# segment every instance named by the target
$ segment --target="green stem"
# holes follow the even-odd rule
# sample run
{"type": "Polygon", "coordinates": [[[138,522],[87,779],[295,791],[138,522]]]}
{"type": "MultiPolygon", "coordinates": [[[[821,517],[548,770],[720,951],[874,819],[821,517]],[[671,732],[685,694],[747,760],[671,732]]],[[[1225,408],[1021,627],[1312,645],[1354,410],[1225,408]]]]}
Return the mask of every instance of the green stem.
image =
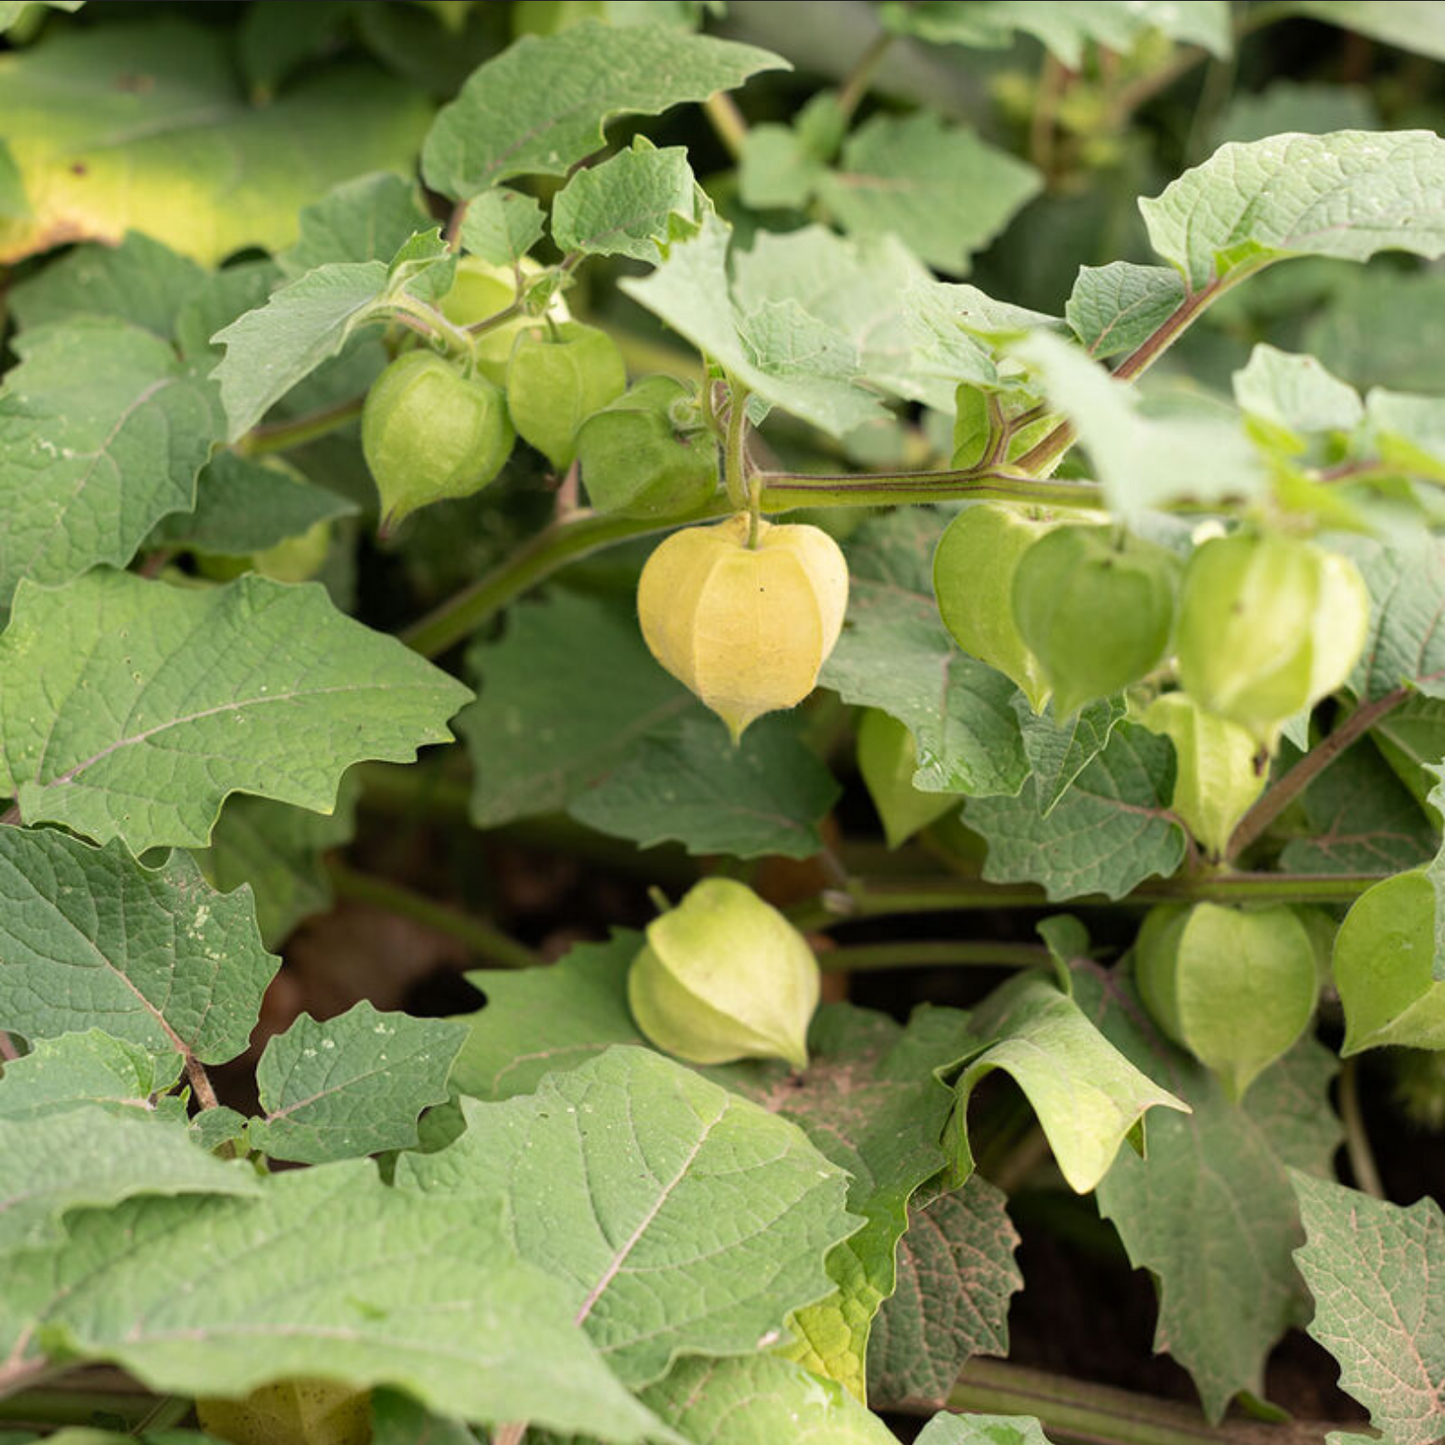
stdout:
{"type": "MultiPolygon", "coordinates": [[[[788,911],[794,925],[805,930],[826,928],[857,919],[1000,908],[1052,908],[1066,905],[1050,902],[1043,889],[1031,883],[997,883],[965,878],[911,880],[854,878],[848,888],[825,892],[819,899],[788,911]]],[[[1380,880],[1380,875],[1336,874],[1224,873],[1189,874],[1144,880],[1122,899],[1091,895],[1067,900],[1067,907],[1129,906],[1170,900],[1231,902],[1251,901],[1349,903],[1380,880]]]]}
{"type": "Polygon", "coordinates": [[[254,427],[236,445],[235,450],[245,456],[256,456],[283,451],[303,445],[344,427],[361,414],[366,397],[362,395],[296,419],[254,427]]]}
{"type": "MultiPolygon", "coordinates": [[[[730,401],[727,420],[725,447],[725,485],[729,502],[735,511],[750,510],[751,500],[746,472],[747,389],[729,377],[730,401]]],[[[752,509],[754,517],[750,545],[756,545],[756,509],[752,509]]]]}
{"type": "Polygon", "coordinates": [[[1360,1101],[1358,1082],[1358,1058],[1352,1057],[1343,1061],[1339,1081],[1338,1101],[1344,1129],[1347,1155],[1357,1189],[1380,1200],[1387,1198],[1368,1137],[1360,1101]]]}
{"type": "Polygon", "coordinates": [[[88,1390],[76,1384],[68,1388],[48,1387],[22,1390],[0,1401],[0,1420],[19,1424],[39,1426],[60,1425],[88,1425],[97,1414],[119,1419],[129,1426],[137,1425],[151,1414],[162,1401],[155,1395],[141,1391],[110,1391],[88,1390]]]}
{"type": "Polygon", "coordinates": [[[703,105],[704,111],[717,136],[733,160],[739,160],[748,134],[747,122],[731,96],[725,92],[720,91],[707,98],[703,105]]]}
{"type": "Polygon", "coordinates": [[[1271,785],[1240,822],[1231,837],[1226,857],[1232,861],[1261,836],[1290,803],[1347,749],[1411,695],[1411,688],[1401,686],[1373,702],[1359,707],[1325,738],[1271,785]]]}
{"type": "Polygon", "coordinates": [[[1011,967],[1050,967],[1050,956],[1046,948],[1035,944],[988,941],[909,941],[891,943],[844,945],[818,952],[819,967],[825,972],[852,972],[914,967],[996,966],[1011,967]]]}
{"type": "Polygon", "coordinates": [[[959,1412],[1036,1416],[1051,1440],[1061,1445],[1307,1445],[1320,1445],[1329,1429],[1358,1427],[1297,1421],[1277,1425],[1231,1419],[1218,1426],[1208,1426],[1194,1406],[1076,1380],[997,1361],[974,1359],[966,1366],[949,1397],[948,1408],[959,1412]]]}
{"type": "Polygon", "coordinates": [[[327,866],[328,875],[338,897],[370,904],[391,913],[414,920],[456,938],[493,963],[512,968],[528,968],[540,965],[544,961],[528,948],[486,923],[387,880],[360,873],[333,859],[327,866]]]}
{"type": "MultiPolygon", "coordinates": [[[[447,348],[465,362],[470,362],[476,357],[473,336],[468,330],[454,325],[435,308],[403,291],[386,297],[386,304],[395,311],[397,320],[407,323],[413,321],[419,324],[425,334],[444,343],[447,348]]],[[[496,318],[486,318],[487,323],[496,318]]]]}
{"type": "MultiPolygon", "coordinates": [[[[401,634],[402,640],[426,657],[436,657],[467,637],[498,610],[569,563],[614,544],[682,526],[709,521],[735,510],[726,496],[720,496],[697,512],[669,520],[639,519],[581,511],[540,531],[498,568],[461,591],[401,634]]],[[[765,515],[803,507],[845,507],[956,500],[999,500],[1090,508],[1102,505],[1097,487],[1090,483],[1048,481],[1018,476],[1014,471],[905,472],[846,477],[774,472],[757,474],[761,485],[760,509],[765,515]]]]}
{"type": "Polygon", "coordinates": [[[891,32],[880,31],[863,53],[842,85],[837,98],[838,111],[845,124],[851,117],[868,90],[870,82],[877,67],[892,44],[894,37],[891,32]]]}

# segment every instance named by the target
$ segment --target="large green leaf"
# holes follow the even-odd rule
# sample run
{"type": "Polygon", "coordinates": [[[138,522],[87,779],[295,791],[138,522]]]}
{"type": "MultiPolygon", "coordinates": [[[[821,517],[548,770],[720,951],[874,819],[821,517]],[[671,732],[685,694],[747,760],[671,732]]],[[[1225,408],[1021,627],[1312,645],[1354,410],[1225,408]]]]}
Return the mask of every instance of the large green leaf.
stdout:
{"type": "Polygon", "coordinates": [[[10,294],[10,310],[22,328],[32,328],[82,315],[107,316],[131,323],[167,340],[171,337],[180,311],[206,280],[206,273],[194,262],[140,231],[130,231],[118,245],[90,244],[78,246],[16,286],[10,294]]]}
{"type": "Polygon", "coordinates": [[[448,1098],[447,1074],[467,1032],[464,1025],[437,1019],[416,1019],[402,1013],[381,1013],[363,999],[342,1015],[320,1022],[303,1013],[284,1033],[269,1039],[255,1072],[262,1116],[250,1124],[247,1137],[250,1145],[271,1157],[312,1164],[416,1146],[419,1112],[448,1098]]]}
{"type": "Polygon", "coordinates": [[[1324,1180],[1297,1173],[1291,1176],[1308,1239],[1295,1256],[1317,1306],[1308,1332],[1340,1362],[1340,1385],[1368,1408],[1371,1422],[1392,1445],[1431,1445],[1445,1435],[1445,1218],[1437,1201],[1426,1196],[1407,1209],[1324,1180]]]}
{"type": "Polygon", "coordinates": [[[949,1412],[936,1415],[916,1438],[916,1445],[1050,1445],[1038,1420],[1033,1417],[1016,1415],[958,1414],[949,1412]]]}
{"type": "Polygon", "coordinates": [[[1185,833],[1169,806],[1176,776],[1173,744],[1126,720],[1116,725],[1104,750],[1092,759],[1046,816],[1042,813],[1036,780],[1030,779],[1017,797],[972,798],[966,808],[967,823],[989,843],[983,876],[994,882],[1034,881],[1042,885],[1052,900],[1102,893],[1111,898],[1124,897],[1148,876],[1171,876],[1185,859],[1185,833]]]}
{"type": "Polygon", "coordinates": [[[814,856],[824,846],[819,826],[840,793],[830,770],[801,737],[801,719],[786,715],[767,718],[751,725],[743,742],[734,744],[718,718],[689,714],[669,727],[657,729],[632,747],[614,771],[573,800],[568,810],[573,817],[605,833],[628,838],[645,847],[671,840],[682,842],[692,854],[727,854],[743,858],[777,855],[801,859],[814,856]]]}
{"type": "Polygon", "coordinates": [[[1006,1355],[1009,1349],[1007,1319],[1011,1296],[1023,1287],[1024,1279],[1013,1258],[1019,1239],[1006,1214],[1004,1193],[975,1173],[961,1190],[935,1190],[911,1207],[907,1231],[898,1242],[896,1289],[879,1310],[869,1342],[868,1385],[873,1406],[923,1403],[941,1406],[951,1392],[965,1363],[975,1354],[1006,1355]]]}
{"type": "Polygon", "coordinates": [[[292,279],[327,263],[359,263],[375,260],[388,262],[413,235],[430,224],[432,219],[422,205],[415,182],[396,174],[383,172],[347,180],[301,210],[298,220],[299,236],[295,243],[277,257],[283,272],[292,279]]]}
{"type": "Polygon", "coordinates": [[[127,564],[144,537],[163,515],[192,508],[197,477],[223,427],[212,386],[178,359],[172,346],[149,331],[115,317],[78,317],[20,334],[14,342],[22,362],[7,373],[0,397],[0,493],[7,499],[0,525],[0,607],[8,604],[22,578],[45,584],[65,582],[99,563],[127,564]]]}
{"type": "Polygon", "coordinates": [[[433,1198],[384,1187],[369,1161],[352,1161],[272,1176],[258,1199],[140,1200],[73,1218],[65,1245],[16,1258],[8,1292],[0,1302],[0,1344],[22,1361],[42,1349],[66,1356],[114,1361],[155,1390],[193,1396],[239,1396],[274,1380],[317,1375],[363,1388],[385,1383],[410,1393],[436,1412],[481,1421],[523,1419],[620,1443],[673,1439],[628,1395],[572,1321],[565,1289],[514,1256],[494,1213],[469,1199],[433,1198]]]}
{"type": "Polygon", "coordinates": [[[1146,340],[1176,311],[1186,296],[1181,278],[1173,268],[1144,266],[1120,261],[1101,267],[1081,267],[1065,309],[1066,320],[1091,357],[1098,361],[1134,349],[1146,340]]]}
{"type": "Polygon", "coordinates": [[[195,1147],[183,1126],[135,1112],[124,1115],[94,1106],[81,1106],[54,1116],[19,1121],[0,1118],[0,1258],[64,1238],[60,1220],[67,1211],[84,1207],[111,1205],[138,1195],[227,1194],[259,1194],[257,1174],[242,1163],[225,1163],[195,1147]]]}
{"type": "Polygon", "coordinates": [[[158,1055],[143,1045],[122,1040],[95,1028],[32,1041],[30,1052],[6,1064],[0,1080],[0,1120],[28,1120],[87,1106],[137,1116],[154,1113],[160,1117],[184,1123],[187,1114],[181,1097],[167,1093],[177,1083],[185,1060],[177,1053],[158,1055]]]}
{"type": "Polygon", "coordinates": [[[1031,768],[1035,802],[1046,817],[1068,791],[1084,768],[1105,749],[1114,729],[1127,716],[1127,706],[1120,695],[1088,703],[1062,722],[1056,720],[1051,709],[1036,715],[1022,693],[1017,693],[1012,701],[1020,724],[1024,751],[1031,768]]]}
{"type": "Polygon", "coordinates": [[[756,48],[657,26],[609,27],[589,20],[553,36],[526,36],[474,71],[457,96],[437,116],[423,148],[423,173],[429,187],[461,200],[511,177],[529,174],[563,175],[603,144],[605,121],[621,114],[656,114],[685,101],[702,101],[715,92],[735,88],[757,71],[789,68],[781,58],[756,48]]]}
{"type": "Polygon", "coordinates": [[[848,624],[820,678],[849,702],[880,708],[908,726],[916,742],[918,766],[912,784],[921,790],[981,796],[1018,793],[1028,775],[1029,767],[1012,702],[1016,689],[1006,677],[963,653],[940,621],[931,582],[931,556],[948,518],[924,508],[907,508],[865,524],[849,541],[850,601],[848,624]]]}
{"type": "Polygon", "coordinates": [[[277,250],[294,239],[298,209],[335,182],[361,171],[410,168],[428,117],[428,104],[407,85],[367,67],[334,70],[297,85],[272,104],[252,109],[241,97],[226,33],[157,14],[140,23],[64,30],[33,49],[0,55],[0,131],[10,142],[33,214],[0,221],[0,264],[73,240],[96,239],[117,242],[129,228],[154,227],[161,216],[166,242],[178,251],[211,265],[248,245],[277,250]]]}
{"type": "Polygon", "coordinates": [[[815,1375],[796,1363],[763,1354],[750,1359],[683,1360],[667,1377],[643,1392],[642,1401],[697,1445],[841,1445],[893,1445],[897,1438],[877,1416],[871,1414],[838,1384],[815,1375]]]}
{"type": "Polygon", "coordinates": [[[1364,701],[1375,701],[1405,684],[1430,697],[1445,698],[1445,631],[1435,622],[1440,608],[1445,607],[1445,542],[1431,537],[1406,553],[1369,537],[1331,538],[1331,547],[1346,553],[1358,565],[1371,595],[1370,632],[1349,683],[1350,690],[1364,701]]]}
{"type": "Polygon", "coordinates": [[[1052,980],[1025,973],[996,990],[970,1018],[969,1029],[978,1042],[964,1063],[956,1084],[957,1100],[948,1133],[954,1153],[953,1174],[959,1184],[971,1176],[974,1166],[966,1121],[968,1101],[979,1080],[996,1068],[1009,1073],[1030,1101],[1066,1182],[1080,1194],[1093,1190],[1108,1171],[1125,1140],[1142,1153],[1145,1114],[1152,1109],[1189,1113],[1189,1105],[1158,1085],[1109,1042],[1078,1003],[1052,980]]]}
{"type": "Polygon", "coordinates": [[[842,329],[805,309],[794,296],[786,301],[764,300],[749,308],[731,293],[728,268],[729,226],[713,214],[706,215],[696,236],[671,245],[667,259],[647,277],[621,281],[622,289],[722,366],[756,395],[832,434],[840,436],[886,414],[875,396],[856,383],[863,374],[857,346],[842,329]]]}
{"type": "Polygon", "coordinates": [[[953,1097],[934,1075],[935,1068],[952,1060],[965,1033],[966,1016],[949,1010],[919,1011],[906,1031],[882,1015],[835,1004],[819,1012],[809,1032],[810,1066],[800,1081],[792,1078],[785,1064],[743,1064],[710,1071],[710,1076],[799,1125],[824,1156],[851,1175],[846,1207],[868,1223],[834,1249],[828,1259],[829,1272],[838,1287],[833,1295],[796,1313],[791,1324],[798,1338],[788,1352],[806,1366],[843,1383],[860,1399],[865,1398],[869,1331],[880,1304],[894,1292],[896,1250],[909,1223],[908,1204],[917,1189],[942,1170],[946,1159],[939,1142],[953,1097]]]}
{"type": "Polygon", "coordinates": [[[646,940],[641,933],[618,930],[607,944],[579,944],[548,968],[517,971],[483,970],[466,977],[487,996],[486,1007],[466,1018],[471,1030],[452,1070],[451,1084],[458,1092],[484,1100],[499,1101],[534,1092],[545,1075],[582,1064],[614,1044],[648,1045],[631,1018],[626,999],[626,978],[631,962],[646,940]]]}
{"type": "Polygon", "coordinates": [[[1135,1266],[1152,1271],[1160,1300],[1154,1348],[1168,1352],[1192,1374],[1207,1415],[1216,1422],[1237,1392],[1262,1394],[1265,1359],[1286,1328],[1301,1321],[1303,1292],[1290,1256],[1301,1235],[1287,1176],[1289,1167],[1325,1174],[1340,1139],[1340,1128],[1326,1100],[1336,1064],[1329,1051],[1309,1038],[1258,1077],[1242,1103],[1232,1102],[1211,1072],[1156,1033],[1130,984],[1086,965],[1076,970],[1077,997],[1116,1047],[1193,1107],[1188,1115],[1158,1111],[1150,1118],[1147,1153],[1141,1158],[1123,1151],[1096,1190],[1100,1212],[1114,1223],[1135,1266]]]}
{"type": "Polygon", "coordinates": [[[1363,262],[1381,250],[1403,250],[1432,259],[1445,252],[1445,141],[1428,131],[1374,132],[1341,131],[1322,136],[1288,134],[1246,144],[1226,143],[1207,161],[1176,179],[1160,196],[1139,202],[1154,250],[1178,268],[1191,292],[1289,257],[1314,255],[1363,262]]]}
{"type": "Polygon", "coordinates": [[[635,742],[670,720],[696,709],[691,695],[655,662],[642,640],[632,606],[623,611],[595,598],[559,590],[544,602],[513,607],[501,640],[478,637],[467,654],[468,674],[478,680],[478,699],[457,717],[457,731],[465,740],[474,765],[470,815],[478,827],[491,827],[528,815],[559,811],[619,765],[635,742]]]}
{"type": "Polygon", "coordinates": [[[927,264],[956,273],[967,272],[971,255],[985,247],[1041,187],[1043,178],[1031,167],[985,142],[972,130],[948,124],[925,110],[904,118],[879,112],[847,138],[838,168],[825,173],[818,188],[821,199],[847,232],[860,237],[897,236],[927,264]]]}
{"type": "Polygon", "coordinates": [[[497,1104],[463,1101],[467,1132],[440,1153],[402,1156],[397,1173],[399,1187],[458,1198],[483,1214],[500,1205],[519,1255],[561,1282],[575,1315],[617,1373],[633,1387],[658,1379],[679,1353],[752,1354],[779,1339],[786,1314],[825,1295],[831,1285],[822,1263],[827,1250],[860,1226],[844,1208],[847,1176],[822,1156],[797,1127],[657,1053],[617,1046],[572,1070],[545,1077],[536,1093],[497,1104]]]}
{"type": "Polygon", "coordinates": [[[336,612],[320,585],[285,586],[252,575],[213,590],[175,588],[128,574],[97,570],[57,591],[22,584],[0,646],[0,668],[7,682],[0,708],[0,791],[16,796],[25,822],[54,821],[103,841],[121,837],[135,853],[155,845],[204,845],[227,794],[252,792],[323,812],[333,809],[341,771],[362,758],[410,762],[419,746],[451,739],[444,723],[470,695],[465,688],[405,648],[336,612]]]}
{"type": "Polygon", "coordinates": [[[1086,41],[1124,52],[1130,51],[1150,30],[1208,47],[1215,55],[1228,56],[1233,48],[1227,0],[1197,0],[1182,6],[1169,0],[1029,0],[978,0],[964,7],[947,0],[922,0],[918,3],[890,0],[883,7],[885,23],[892,29],[939,44],[948,43],[987,48],[1007,48],[1018,30],[1034,36],[1072,71],[1081,68],[1086,41]]]}
{"type": "Polygon", "coordinates": [[[206,884],[191,858],[178,853],[159,871],[142,867],[117,844],[100,850],[58,831],[0,828],[0,951],[0,1021],[28,1038],[41,1038],[103,1026],[106,1033],[162,1054],[171,1050],[212,1063],[227,1061],[246,1048],[264,991],[280,962],[262,949],[248,894],[219,895],[206,884]]]}

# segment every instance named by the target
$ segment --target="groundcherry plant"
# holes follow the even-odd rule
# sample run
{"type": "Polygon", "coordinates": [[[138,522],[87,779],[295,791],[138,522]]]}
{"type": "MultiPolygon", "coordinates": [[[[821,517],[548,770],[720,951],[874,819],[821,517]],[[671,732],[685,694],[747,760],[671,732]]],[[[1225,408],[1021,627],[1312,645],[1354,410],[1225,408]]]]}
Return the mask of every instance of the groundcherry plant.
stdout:
{"type": "Polygon", "coordinates": [[[1439,367],[1445,144],[1397,94],[1393,130],[1325,86],[1220,115],[1238,51],[1297,11],[1421,53],[1391,83],[1425,86],[1443,46],[1433,6],[797,4],[258,4],[242,7],[0,4],[0,292],[5,340],[0,435],[0,1441],[490,1442],[739,1445],[1208,1440],[1231,1406],[1274,1419],[1264,1366],[1286,1331],[1303,1326],[1360,1410],[1332,1439],[1426,1445],[1445,1436],[1445,1219],[1434,1199],[1391,1201],[1367,1132],[1392,1078],[1425,1124],[1445,1113],[1445,885],[1444,372],[1439,367]],[[1005,1364],[1019,1222],[1032,1208],[1152,1276],[1158,1343],[1191,1377],[1197,1402],[1141,1401],[1005,1364]],[[451,935],[477,958],[479,1000],[408,1010],[400,987],[323,1018],[284,1009],[287,940],[343,896],[451,935]],[[510,836],[589,859],[638,910],[593,920],[544,956],[486,913],[488,850],[510,836]],[[786,37],[837,12],[862,25],[857,65],[801,104],[786,37]],[[1131,115],[1208,66],[1196,120],[1148,166],[1128,161],[1131,115]],[[1424,360],[1348,344],[1392,312],[1437,338],[1424,360]],[[357,845],[422,820],[440,871],[357,845]],[[1106,253],[1081,238],[1104,178],[1129,194],[1106,253]],[[990,141],[950,110],[965,93],[992,97],[990,141]],[[870,972],[894,968],[920,983],[891,995],[870,972]]]}

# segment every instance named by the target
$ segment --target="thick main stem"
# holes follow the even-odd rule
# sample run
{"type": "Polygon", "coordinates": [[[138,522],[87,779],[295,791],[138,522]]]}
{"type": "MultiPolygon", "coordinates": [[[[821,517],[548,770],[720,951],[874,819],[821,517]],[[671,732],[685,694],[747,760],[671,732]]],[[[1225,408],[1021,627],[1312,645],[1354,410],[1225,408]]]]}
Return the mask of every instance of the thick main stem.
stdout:
{"type": "Polygon", "coordinates": [[[974,1359],[966,1366],[949,1397],[948,1407],[959,1412],[1036,1416],[1050,1439],[1060,1445],[1320,1445],[1331,1429],[1357,1429],[1358,1425],[1297,1421],[1280,1424],[1231,1419],[1215,1427],[1205,1423],[1196,1407],[991,1360],[974,1359]]]}

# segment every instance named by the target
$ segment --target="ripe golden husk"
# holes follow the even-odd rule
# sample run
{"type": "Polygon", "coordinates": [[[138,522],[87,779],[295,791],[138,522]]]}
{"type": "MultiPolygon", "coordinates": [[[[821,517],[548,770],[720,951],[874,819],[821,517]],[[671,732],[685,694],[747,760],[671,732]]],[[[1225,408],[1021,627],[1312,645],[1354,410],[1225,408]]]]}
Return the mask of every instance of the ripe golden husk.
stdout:
{"type": "Polygon", "coordinates": [[[758,524],[757,547],[749,548],[750,516],[741,512],[716,525],[683,529],[666,539],[649,558],[639,582],[638,607],[643,636],[656,659],[725,721],[735,741],[752,721],[769,711],[795,706],[813,690],[820,670],[839,637],[848,597],[848,573],[843,554],[831,536],[814,526],[758,524]]]}

